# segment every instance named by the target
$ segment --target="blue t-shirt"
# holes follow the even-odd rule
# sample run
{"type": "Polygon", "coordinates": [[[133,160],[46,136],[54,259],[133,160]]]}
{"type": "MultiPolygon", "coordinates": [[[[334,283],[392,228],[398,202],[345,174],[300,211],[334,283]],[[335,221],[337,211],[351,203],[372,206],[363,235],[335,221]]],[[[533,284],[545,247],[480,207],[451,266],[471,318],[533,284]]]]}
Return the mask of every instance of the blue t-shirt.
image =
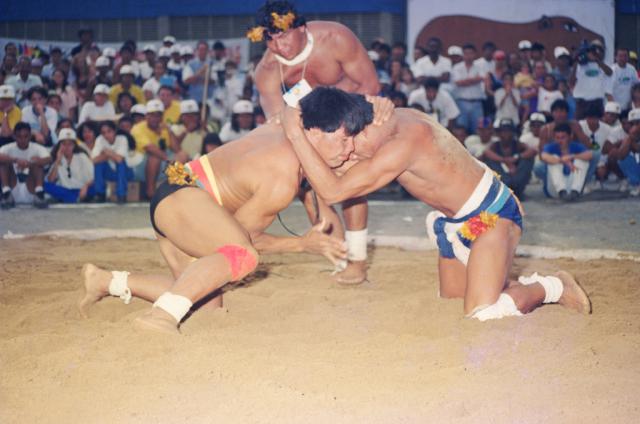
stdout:
{"type": "MultiPolygon", "coordinates": [[[[544,145],[543,152],[554,155],[558,156],[562,156],[561,148],[559,143],[554,141],[544,145]]],[[[588,150],[583,144],[576,142],[570,142],[568,148],[570,154],[579,154],[588,150]]],[[[569,175],[571,171],[567,165],[563,165],[563,175],[569,175]]]]}

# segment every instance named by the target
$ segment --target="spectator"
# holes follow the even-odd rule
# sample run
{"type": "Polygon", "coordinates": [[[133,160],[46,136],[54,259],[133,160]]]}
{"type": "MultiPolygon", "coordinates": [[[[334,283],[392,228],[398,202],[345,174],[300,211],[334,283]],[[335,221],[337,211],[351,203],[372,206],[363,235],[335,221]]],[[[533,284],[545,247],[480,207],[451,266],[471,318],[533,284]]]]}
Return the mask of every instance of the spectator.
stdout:
{"type": "Polygon", "coordinates": [[[453,45],[448,48],[447,53],[448,56],[451,61],[452,66],[457,64],[458,63],[462,62],[463,58],[463,51],[461,47],[456,45],[453,45]]]}
{"type": "Polygon", "coordinates": [[[100,84],[111,86],[113,82],[111,66],[109,58],[101,56],[96,59],[96,72],[95,77],[90,81],[93,86],[100,84]]]}
{"type": "Polygon", "coordinates": [[[496,91],[503,87],[503,78],[508,69],[506,61],[506,56],[505,52],[501,50],[496,50],[493,55],[493,70],[491,70],[485,75],[484,86],[486,97],[484,109],[487,116],[495,116],[497,110],[495,103],[495,95],[496,91]]]}
{"type": "Polygon", "coordinates": [[[521,100],[519,91],[514,87],[513,76],[510,72],[505,72],[502,76],[502,83],[503,87],[497,90],[494,97],[496,112],[496,120],[511,119],[515,125],[519,125],[519,107],[521,100]]]}
{"type": "Polygon", "coordinates": [[[612,75],[612,70],[603,62],[604,50],[601,44],[593,42],[588,47],[586,51],[579,51],[577,60],[572,69],[572,73],[569,82],[574,86],[573,91],[573,95],[576,100],[576,118],[580,120],[584,118],[586,109],[591,105],[595,105],[602,108],[606,92],[610,91],[608,82],[608,78],[612,75]]]}
{"type": "Polygon", "coordinates": [[[44,184],[45,192],[58,201],[66,203],[76,203],[92,197],[93,193],[94,166],[86,152],[76,144],[76,132],[72,129],[61,129],[59,136],[59,142],[52,151],[52,157],[55,157],[55,161],[52,166],[44,184]]]}
{"type": "Polygon", "coordinates": [[[126,203],[127,195],[128,181],[134,180],[134,171],[127,166],[127,161],[129,146],[128,141],[126,136],[117,134],[117,126],[111,121],[104,121],[100,127],[100,134],[97,139],[91,154],[93,160],[95,177],[94,187],[97,201],[103,203],[106,199],[106,181],[116,181],[116,189],[117,203],[122,204],[126,203]]]}
{"type": "Polygon", "coordinates": [[[606,170],[607,156],[602,153],[602,149],[609,135],[611,128],[606,124],[600,120],[602,117],[602,105],[592,104],[585,110],[585,119],[579,121],[579,125],[584,133],[591,141],[592,157],[586,179],[587,184],[584,191],[587,193],[597,189],[604,189],[603,182],[606,176],[606,170]]]}
{"type": "Polygon", "coordinates": [[[593,156],[593,152],[580,143],[571,140],[571,129],[567,122],[554,126],[552,141],[544,146],[541,155],[541,159],[546,165],[548,177],[545,181],[545,193],[551,197],[557,197],[566,201],[574,201],[578,199],[583,189],[590,162],[593,156]]]}
{"type": "Polygon", "coordinates": [[[611,87],[610,90],[612,98],[610,99],[618,103],[623,110],[630,108],[631,98],[631,87],[639,81],[637,70],[629,63],[629,51],[625,48],[618,48],[616,51],[615,63],[611,67],[612,73],[610,80],[611,87]]]}
{"type": "Polygon", "coordinates": [[[626,177],[630,186],[629,195],[636,197],[640,195],[640,109],[632,109],[628,114],[628,136],[624,138],[615,152],[609,153],[617,158],[619,166],[626,177]]]}
{"type": "Polygon", "coordinates": [[[476,55],[476,47],[472,44],[465,44],[463,47],[463,62],[459,63],[455,65],[452,72],[453,80],[456,86],[456,100],[461,113],[457,119],[458,124],[465,126],[469,133],[475,133],[475,127],[478,121],[483,115],[482,101],[484,96],[483,82],[484,78],[480,70],[474,63],[476,55]]]}
{"type": "Polygon", "coordinates": [[[82,52],[88,52],[89,48],[93,45],[93,30],[86,28],[82,28],[77,33],[80,43],[71,50],[70,54],[72,57],[82,52]]]}
{"type": "Polygon", "coordinates": [[[176,42],[176,38],[174,36],[170,35],[166,35],[163,39],[163,46],[167,48],[171,48],[176,42]]]}
{"type": "Polygon", "coordinates": [[[123,92],[118,95],[116,106],[116,113],[122,115],[129,115],[132,108],[136,104],[136,100],[129,92],[123,92]]]}
{"type": "Polygon", "coordinates": [[[54,91],[49,91],[46,106],[51,108],[57,113],[58,119],[56,123],[56,128],[59,122],[59,119],[67,119],[61,116],[62,104],[62,100],[60,96],[54,91]]]}
{"type": "Polygon", "coordinates": [[[539,42],[534,42],[531,47],[530,56],[531,63],[535,65],[536,62],[542,62],[544,69],[544,73],[551,73],[552,69],[551,65],[546,59],[546,52],[545,48],[543,44],[539,42]]]}
{"type": "Polygon", "coordinates": [[[172,126],[171,130],[175,136],[177,145],[173,149],[177,151],[184,151],[191,160],[199,157],[203,147],[203,140],[205,132],[202,128],[200,112],[196,101],[190,99],[180,102],[180,123],[172,126]]]}
{"type": "Polygon", "coordinates": [[[60,69],[56,69],[52,74],[51,83],[50,87],[56,94],[60,96],[61,102],[61,106],[59,114],[62,118],[69,118],[76,122],[77,113],[78,99],[76,91],[67,81],[67,77],[64,71],[60,69]]]}
{"type": "Polygon", "coordinates": [[[21,121],[22,113],[19,107],[15,103],[15,89],[9,85],[2,85],[0,88],[0,147],[13,141],[14,128],[17,123],[21,121]]]}
{"type": "Polygon", "coordinates": [[[162,102],[164,110],[163,115],[163,122],[170,126],[179,122],[180,118],[180,102],[176,100],[173,87],[164,85],[159,88],[158,94],[158,99],[162,102]]]}
{"type": "Polygon", "coordinates": [[[253,105],[248,100],[240,100],[233,106],[231,120],[223,126],[219,134],[221,141],[224,143],[237,139],[245,135],[255,128],[255,119],[253,113],[253,105]]]}
{"type": "Polygon", "coordinates": [[[210,79],[206,96],[207,99],[212,97],[216,80],[215,76],[216,74],[211,67],[212,63],[208,57],[209,51],[207,41],[199,41],[196,48],[196,57],[186,64],[182,72],[182,82],[188,87],[187,98],[198,102],[203,101],[205,73],[208,68],[209,72],[205,77],[210,79]]]}
{"type": "Polygon", "coordinates": [[[227,60],[224,66],[224,71],[222,75],[222,79],[224,82],[224,87],[218,87],[216,94],[216,98],[220,99],[225,109],[225,117],[231,116],[231,109],[234,104],[243,97],[243,91],[245,87],[246,78],[243,74],[239,72],[237,63],[231,60],[227,60]]]}
{"type": "Polygon", "coordinates": [[[136,124],[144,120],[145,120],[146,110],[146,106],[143,104],[135,104],[131,109],[130,113],[132,121],[132,124],[136,124]]]}
{"type": "Polygon", "coordinates": [[[166,75],[166,65],[161,61],[156,61],[153,66],[153,75],[143,84],[142,88],[146,101],[150,100],[156,97],[161,85],[160,81],[162,77],[166,75]]]}
{"type": "Polygon", "coordinates": [[[495,172],[499,175],[501,180],[511,189],[518,198],[524,201],[524,191],[531,178],[534,160],[536,151],[527,145],[518,141],[516,135],[514,122],[510,119],[501,119],[497,128],[498,142],[492,144],[484,151],[484,162],[495,172]]]}
{"type": "Polygon", "coordinates": [[[442,43],[440,39],[433,36],[427,43],[427,47],[426,49],[427,55],[417,60],[412,67],[412,72],[419,83],[421,83],[428,77],[432,77],[436,78],[441,82],[449,82],[452,70],[451,60],[441,55],[442,43]]]}
{"type": "Polygon", "coordinates": [[[377,54],[378,52],[378,59],[373,62],[377,70],[385,72],[388,74],[390,65],[391,47],[385,43],[381,43],[378,47],[377,54]]]}
{"type": "Polygon", "coordinates": [[[3,210],[14,207],[16,202],[28,202],[33,201],[33,205],[38,208],[46,208],[48,205],[44,197],[43,185],[44,181],[44,169],[52,161],[48,151],[44,146],[31,141],[31,129],[28,123],[18,122],[14,128],[14,137],[15,141],[0,147],[0,181],[2,188],[2,196],[0,204],[3,210]]]}
{"type": "Polygon", "coordinates": [[[521,40],[518,44],[518,56],[522,64],[526,63],[531,66],[531,53],[532,43],[528,40],[521,40]]]}
{"type": "Polygon", "coordinates": [[[132,85],[140,75],[139,64],[135,58],[136,48],[135,43],[131,40],[129,40],[124,42],[120,50],[120,54],[116,61],[114,68],[113,78],[115,82],[123,83],[123,74],[128,74],[132,75],[130,81],[132,85]],[[123,67],[127,67],[125,72],[123,73],[123,67]]]}
{"type": "Polygon", "coordinates": [[[576,103],[571,91],[566,80],[558,80],[558,90],[563,94],[563,100],[567,103],[568,109],[568,118],[571,120],[575,119],[576,103]]]}
{"type": "Polygon", "coordinates": [[[32,136],[36,142],[44,146],[51,146],[57,141],[54,131],[58,122],[58,114],[53,108],[46,106],[48,94],[45,88],[40,86],[30,88],[28,96],[31,105],[22,108],[22,121],[29,124],[32,136]]]}
{"type": "Polygon", "coordinates": [[[108,58],[110,62],[110,68],[113,68],[115,64],[116,52],[114,48],[108,47],[103,50],[102,54],[103,56],[108,58]]]}
{"type": "Polygon", "coordinates": [[[640,108],[640,82],[634,84],[631,89],[631,96],[630,109],[635,109],[640,108]]]}
{"type": "MultiPolygon", "coordinates": [[[[629,111],[625,111],[619,115],[619,121],[617,126],[611,126],[611,130],[607,139],[602,147],[602,153],[607,156],[606,169],[607,167],[607,175],[613,173],[618,176],[620,182],[618,190],[624,192],[629,191],[629,185],[624,172],[620,166],[619,161],[624,158],[620,153],[620,149],[625,139],[629,136],[629,132],[632,126],[628,119],[629,111]]],[[[610,107],[616,106],[619,112],[620,108],[616,102],[610,102],[606,105],[610,107]]],[[[606,120],[607,115],[615,115],[612,113],[605,113],[605,123],[609,124],[606,120]]],[[[615,114],[617,122],[618,115],[615,114]]]]}
{"type": "Polygon", "coordinates": [[[605,105],[604,111],[603,122],[611,127],[612,131],[620,128],[621,122],[620,124],[619,118],[621,114],[622,110],[620,105],[616,102],[609,101],[605,105]]]}
{"type": "Polygon", "coordinates": [[[119,70],[120,78],[120,83],[113,86],[109,93],[109,99],[112,104],[117,104],[117,100],[120,93],[124,92],[128,92],[135,98],[137,103],[145,103],[145,98],[141,88],[137,85],[134,84],[134,80],[135,76],[133,68],[129,65],[126,64],[121,66],[119,70]]]}
{"type": "Polygon", "coordinates": [[[397,41],[393,44],[391,48],[391,60],[396,60],[401,63],[403,67],[408,66],[406,60],[407,51],[407,47],[405,43],[397,41]]]}
{"type": "Polygon", "coordinates": [[[466,127],[463,126],[456,123],[452,126],[452,127],[450,131],[459,142],[460,142],[463,146],[465,141],[469,134],[468,133],[466,127]]]}
{"type": "Polygon", "coordinates": [[[222,146],[222,143],[217,133],[210,133],[205,136],[203,143],[203,148],[201,154],[205,155],[211,152],[217,148],[222,146]]]}
{"type": "Polygon", "coordinates": [[[80,140],[79,145],[90,157],[95,147],[97,138],[100,133],[99,123],[94,121],[86,121],[78,127],[77,133],[80,140]]]}
{"type": "Polygon", "coordinates": [[[16,94],[16,102],[22,109],[29,104],[29,93],[32,87],[42,86],[42,82],[41,78],[31,73],[31,59],[23,56],[20,59],[17,66],[18,68],[18,75],[13,75],[7,79],[5,83],[14,87],[16,94]]]}
{"type": "Polygon", "coordinates": [[[427,54],[426,50],[423,47],[415,45],[417,46],[414,46],[413,55],[413,60],[414,64],[416,62],[427,54]]]}
{"type": "Polygon", "coordinates": [[[222,41],[218,40],[214,42],[213,46],[212,70],[216,72],[218,81],[225,81],[225,73],[226,67],[228,60],[226,56],[226,47],[222,41]]]}
{"type": "Polygon", "coordinates": [[[181,73],[185,65],[182,63],[181,48],[178,44],[174,44],[174,45],[170,47],[170,59],[167,64],[167,68],[169,72],[173,75],[181,73]]]}
{"type": "MultiPolygon", "coordinates": [[[[194,56],[194,52],[193,47],[189,45],[186,45],[181,48],[180,52],[182,60],[182,63],[185,64],[192,60],[194,56]]],[[[181,71],[180,74],[181,76],[181,71]]]]}
{"type": "Polygon", "coordinates": [[[536,151],[538,154],[540,146],[540,133],[543,127],[546,123],[546,119],[545,115],[539,112],[535,112],[530,115],[528,123],[528,131],[523,133],[520,138],[520,141],[536,151]]]}
{"type": "Polygon", "coordinates": [[[149,80],[154,73],[154,69],[156,61],[156,49],[154,45],[149,44],[144,47],[143,51],[144,57],[144,61],[139,62],[140,76],[143,81],[149,80]]]}
{"type": "Polygon", "coordinates": [[[545,74],[542,86],[538,88],[537,102],[537,111],[543,113],[548,116],[551,112],[550,111],[551,106],[555,100],[564,99],[562,92],[558,88],[555,78],[552,74],[545,74]]]}
{"type": "Polygon", "coordinates": [[[556,60],[556,67],[552,71],[552,73],[558,82],[563,81],[568,81],[571,75],[572,63],[571,57],[569,52],[564,46],[559,46],[554,49],[554,56],[556,60]]]}
{"type": "Polygon", "coordinates": [[[488,117],[479,118],[476,128],[477,128],[477,134],[470,135],[465,139],[464,144],[470,154],[479,160],[483,160],[485,151],[491,145],[494,140],[493,127],[491,119],[488,117]]]}
{"type": "Polygon", "coordinates": [[[423,108],[424,112],[432,116],[442,125],[448,128],[451,128],[456,118],[459,116],[460,112],[455,102],[448,92],[440,88],[440,84],[437,78],[430,77],[425,80],[422,87],[412,92],[409,97],[408,104],[420,104],[423,108]]]}
{"type": "Polygon", "coordinates": [[[404,93],[408,97],[412,91],[418,88],[418,84],[416,82],[414,78],[411,70],[409,66],[404,66],[401,71],[400,81],[395,87],[396,91],[400,91],[404,93]]]}
{"type": "Polygon", "coordinates": [[[50,63],[45,65],[42,72],[42,76],[49,79],[53,77],[53,72],[61,67],[63,58],[62,51],[60,47],[52,47],[50,50],[50,63]]]}
{"type": "Polygon", "coordinates": [[[530,107],[531,105],[531,98],[537,95],[537,84],[531,70],[531,67],[528,62],[522,62],[520,66],[520,71],[514,76],[514,86],[519,90],[521,99],[520,109],[521,109],[520,115],[526,119],[531,111],[530,107]]]}
{"type": "Polygon", "coordinates": [[[257,127],[264,125],[266,122],[266,117],[262,107],[258,106],[257,105],[254,109],[254,115],[256,126],[257,127]]]}
{"type": "Polygon", "coordinates": [[[475,60],[474,64],[478,67],[485,76],[490,73],[493,73],[495,70],[494,54],[496,51],[496,45],[492,41],[488,41],[483,44],[482,49],[482,56],[475,60]]]}
{"type": "Polygon", "coordinates": [[[18,54],[18,50],[16,44],[12,42],[8,42],[4,47],[4,51],[5,55],[10,55],[17,56],[18,54]]]}
{"type": "Polygon", "coordinates": [[[109,100],[109,87],[103,84],[98,84],[95,88],[93,94],[93,101],[85,102],[82,107],[78,121],[79,125],[88,120],[94,121],[111,120],[115,118],[115,112],[113,104],[109,100]]]}
{"type": "Polygon", "coordinates": [[[7,54],[5,54],[2,61],[2,65],[1,67],[4,72],[8,75],[12,75],[17,72],[16,68],[18,63],[17,58],[15,55],[7,54]]]}

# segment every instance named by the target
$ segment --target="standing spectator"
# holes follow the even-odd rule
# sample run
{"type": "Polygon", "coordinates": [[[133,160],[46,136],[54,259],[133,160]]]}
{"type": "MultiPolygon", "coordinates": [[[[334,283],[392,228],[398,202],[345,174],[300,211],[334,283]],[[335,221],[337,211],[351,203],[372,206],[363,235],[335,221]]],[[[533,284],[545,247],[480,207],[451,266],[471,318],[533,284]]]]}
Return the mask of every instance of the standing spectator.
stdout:
{"type": "Polygon", "coordinates": [[[18,122],[14,129],[14,142],[6,144],[0,148],[0,183],[2,187],[2,196],[0,204],[3,210],[14,207],[16,202],[27,202],[33,200],[33,205],[38,208],[46,208],[48,205],[44,197],[43,185],[44,181],[44,169],[52,161],[47,149],[38,143],[31,142],[31,129],[28,123],[18,122]]]}
{"type": "Polygon", "coordinates": [[[532,43],[528,40],[521,40],[518,44],[518,55],[520,60],[523,64],[526,63],[530,65],[531,65],[531,53],[532,43]]]}
{"type": "Polygon", "coordinates": [[[585,188],[585,194],[597,189],[604,189],[603,182],[606,175],[606,168],[607,156],[602,153],[602,148],[609,136],[611,129],[608,125],[601,121],[602,115],[602,107],[592,103],[585,111],[585,119],[579,121],[580,126],[585,135],[591,140],[592,157],[586,179],[587,185],[585,188]]]}
{"type": "Polygon", "coordinates": [[[553,140],[545,146],[540,157],[547,167],[546,194],[551,197],[557,197],[566,201],[574,201],[578,199],[583,189],[593,152],[580,143],[571,141],[571,129],[567,123],[555,125],[553,132],[553,140]]]}
{"type": "Polygon", "coordinates": [[[213,76],[217,74],[213,71],[211,61],[208,57],[209,51],[208,45],[206,41],[199,41],[196,48],[196,57],[186,64],[182,72],[182,82],[188,87],[187,98],[200,102],[203,100],[204,88],[204,82],[205,78],[209,78],[210,82],[206,96],[207,100],[212,97],[216,80],[217,79],[213,76]],[[205,76],[206,68],[209,68],[209,73],[205,76]]]}
{"type": "Polygon", "coordinates": [[[455,102],[448,92],[440,88],[440,84],[437,78],[430,77],[425,80],[422,87],[417,89],[410,94],[408,104],[420,104],[423,108],[425,113],[434,117],[442,125],[450,129],[458,115],[459,116],[460,112],[455,102]]]}
{"type": "Polygon", "coordinates": [[[91,154],[94,166],[94,185],[97,202],[104,202],[106,199],[106,181],[116,181],[116,189],[117,203],[120,204],[126,203],[127,195],[127,182],[134,179],[134,173],[132,169],[127,166],[126,160],[128,156],[129,145],[126,136],[117,134],[117,128],[114,122],[106,121],[101,124],[100,131],[101,133],[96,140],[96,142],[91,154]]]}
{"type": "Polygon", "coordinates": [[[630,187],[629,194],[635,197],[640,196],[640,109],[632,109],[628,114],[628,136],[624,138],[614,153],[618,161],[619,166],[626,177],[630,187]]]}
{"type": "Polygon", "coordinates": [[[181,50],[181,46],[175,43],[170,49],[170,59],[167,65],[167,69],[173,74],[177,74],[183,71],[184,65],[182,62],[181,50]]]}
{"type": "Polygon", "coordinates": [[[46,106],[48,94],[45,88],[40,86],[30,88],[28,96],[31,105],[22,108],[22,121],[29,124],[32,136],[36,142],[44,146],[50,146],[57,142],[54,130],[57,126],[58,120],[58,114],[53,108],[46,106]]]}
{"type": "Polygon", "coordinates": [[[109,99],[112,104],[117,104],[117,100],[120,93],[124,92],[128,92],[135,98],[137,103],[145,103],[145,98],[142,89],[138,85],[134,84],[135,74],[133,68],[129,65],[126,64],[121,66],[119,70],[120,78],[120,83],[113,86],[109,93],[109,99]]]}
{"type": "Polygon", "coordinates": [[[1,69],[8,75],[12,75],[15,73],[18,62],[17,57],[14,55],[9,54],[5,54],[5,56],[3,57],[1,69]]]}
{"type": "Polygon", "coordinates": [[[459,63],[455,65],[452,72],[453,80],[456,86],[456,98],[460,114],[457,120],[458,124],[466,127],[469,133],[475,133],[475,128],[478,121],[483,115],[482,101],[484,96],[483,82],[484,78],[480,69],[473,64],[476,56],[476,47],[472,44],[465,44],[463,47],[463,62],[459,63]]]}
{"type": "Polygon", "coordinates": [[[483,160],[485,151],[490,147],[494,140],[493,127],[491,119],[488,117],[482,117],[477,124],[477,134],[470,135],[465,139],[464,144],[470,154],[479,160],[483,160]]]}
{"type": "Polygon", "coordinates": [[[516,137],[514,121],[507,119],[501,119],[499,123],[497,130],[499,141],[490,145],[484,152],[484,162],[495,172],[499,175],[501,180],[511,189],[518,198],[524,201],[524,191],[531,178],[534,160],[536,151],[527,145],[518,141],[516,137]]]}
{"type": "Polygon", "coordinates": [[[243,92],[245,85],[246,79],[244,75],[238,71],[238,65],[233,60],[228,60],[226,61],[222,79],[224,80],[224,86],[217,89],[216,97],[220,99],[226,110],[226,115],[230,117],[232,106],[243,97],[243,92]]]}
{"type": "Polygon", "coordinates": [[[550,113],[551,106],[555,100],[564,99],[562,92],[558,90],[557,83],[554,76],[551,74],[545,74],[542,86],[538,88],[537,102],[537,112],[541,112],[548,116],[550,113]]]}
{"type": "Polygon", "coordinates": [[[631,99],[631,87],[639,81],[637,70],[632,65],[628,63],[629,59],[629,51],[625,48],[617,48],[616,53],[615,62],[611,68],[612,72],[610,79],[612,100],[618,103],[624,111],[630,107],[631,99]]]}
{"type": "Polygon", "coordinates": [[[427,55],[417,60],[414,64],[412,68],[413,73],[418,82],[422,82],[428,77],[432,77],[436,78],[441,82],[449,82],[452,70],[451,60],[441,55],[442,43],[440,39],[433,36],[427,43],[427,47],[426,49],[427,55]]]}
{"type": "Polygon", "coordinates": [[[592,42],[586,51],[579,51],[577,60],[572,69],[572,73],[569,82],[574,86],[573,91],[573,95],[576,100],[576,119],[583,119],[585,115],[585,111],[590,105],[594,105],[602,109],[606,93],[609,89],[608,79],[612,74],[612,70],[603,62],[604,50],[600,43],[592,42]]]}
{"type": "Polygon", "coordinates": [[[115,110],[113,105],[109,100],[109,87],[103,84],[99,84],[94,88],[93,101],[85,102],[81,110],[78,123],[81,124],[88,120],[95,121],[110,120],[115,118],[115,110]]]}
{"type": "Polygon", "coordinates": [[[233,106],[231,120],[223,126],[219,134],[220,138],[223,143],[226,143],[242,137],[255,128],[255,119],[253,113],[254,108],[250,101],[244,100],[240,100],[233,106]]]}
{"type": "Polygon", "coordinates": [[[31,73],[31,59],[23,56],[20,59],[17,66],[18,68],[18,75],[13,75],[7,79],[5,83],[14,87],[16,95],[16,103],[22,108],[28,105],[29,101],[29,90],[34,87],[38,86],[42,86],[42,82],[41,78],[31,73]]]}
{"type": "Polygon", "coordinates": [[[498,89],[495,93],[494,99],[495,103],[496,115],[496,120],[511,119],[515,125],[519,125],[519,107],[521,100],[519,91],[514,87],[513,76],[510,72],[505,72],[502,76],[502,83],[503,87],[498,89]]]}
{"type": "Polygon", "coordinates": [[[72,129],[61,129],[59,136],[60,142],[56,145],[52,151],[52,157],[55,157],[55,161],[52,166],[44,184],[45,192],[57,200],[66,203],[75,203],[86,199],[92,196],[93,190],[94,166],[86,152],[76,144],[76,132],[72,129]]]}
{"type": "Polygon", "coordinates": [[[77,35],[79,39],[79,44],[74,47],[70,52],[70,54],[72,57],[83,51],[87,52],[93,43],[93,30],[86,28],[82,28],[78,31],[77,35]]]}
{"type": "Polygon", "coordinates": [[[59,115],[63,118],[68,118],[75,122],[76,121],[77,113],[78,99],[76,91],[67,81],[67,77],[64,71],[60,69],[56,69],[52,74],[51,83],[51,88],[56,94],[60,96],[61,102],[61,107],[59,115]]]}
{"type": "Polygon", "coordinates": [[[554,49],[554,56],[556,60],[556,67],[552,71],[552,73],[558,82],[563,81],[568,81],[571,75],[572,66],[572,62],[571,57],[569,52],[564,46],[559,46],[554,49]]]}
{"type": "Polygon", "coordinates": [[[478,67],[485,76],[490,73],[494,72],[496,65],[494,59],[494,54],[496,51],[496,45],[492,41],[488,41],[483,44],[482,49],[482,56],[475,60],[474,64],[478,66],[478,67]]]}
{"type": "Polygon", "coordinates": [[[0,88],[0,147],[13,141],[14,129],[17,123],[21,121],[22,113],[19,107],[15,103],[15,91],[12,85],[2,85],[0,88]]]}

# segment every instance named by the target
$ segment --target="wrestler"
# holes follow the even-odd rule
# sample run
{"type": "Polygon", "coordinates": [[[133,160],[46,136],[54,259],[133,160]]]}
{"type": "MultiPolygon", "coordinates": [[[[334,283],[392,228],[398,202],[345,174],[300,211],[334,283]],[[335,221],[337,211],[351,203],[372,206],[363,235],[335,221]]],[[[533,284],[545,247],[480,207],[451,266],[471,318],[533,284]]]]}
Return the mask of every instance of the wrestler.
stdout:
{"type": "MultiPolygon", "coordinates": [[[[174,164],[167,172],[168,180],[159,187],[150,204],[151,221],[163,256],[174,277],[139,275],[119,271],[109,272],[89,264],[84,267],[85,293],[79,304],[80,312],[86,316],[89,307],[102,298],[110,295],[119,297],[128,303],[133,296],[154,302],[153,307],[135,322],[145,328],[174,333],[178,331],[178,325],[194,304],[227,282],[236,282],[249,274],[256,268],[259,253],[286,252],[306,252],[323,254],[334,263],[346,258],[346,248],[343,241],[324,233],[326,217],[302,237],[275,237],[264,232],[278,212],[286,208],[296,195],[303,176],[299,162],[284,134],[281,124],[273,122],[256,129],[243,138],[227,144],[186,165],[174,164]]],[[[366,112],[351,110],[345,105],[325,110],[325,114],[317,114],[317,123],[309,123],[309,133],[307,137],[330,167],[340,167],[353,149],[353,137],[373,117],[373,107],[369,103],[366,112]]]]}
{"type": "MultiPolygon", "coordinates": [[[[306,93],[305,88],[320,86],[336,86],[348,92],[375,95],[380,89],[375,69],[365,49],[355,35],[345,26],[336,22],[320,21],[306,22],[304,17],[298,14],[292,4],[286,1],[268,1],[257,13],[256,24],[247,35],[254,42],[265,40],[267,49],[255,71],[255,83],[260,95],[260,102],[267,118],[272,118],[285,108],[285,99],[293,104],[306,93]]],[[[366,278],[367,219],[368,209],[366,197],[353,199],[348,199],[342,204],[345,223],[347,230],[345,236],[349,249],[350,262],[348,268],[337,275],[337,281],[346,284],[358,284],[366,278]]],[[[316,219],[311,193],[304,190],[303,201],[312,224],[316,219]]]]}
{"type": "Polygon", "coordinates": [[[381,187],[395,179],[415,197],[436,209],[427,216],[427,228],[430,238],[437,242],[440,251],[439,262],[440,295],[447,298],[464,298],[464,311],[466,316],[484,320],[526,314],[544,303],[558,303],[583,313],[591,313],[591,304],[586,294],[570,274],[562,271],[550,276],[533,275],[510,282],[508,275],[521,234],[523,212],[519,201],[488,167],[474,159],[451,134],[434,119],[413,109],[396,109],[390,119],[380,126],[368,126],[355,138],[355,150],[344,167],[349,169],[338,177],[321,159],[313,144],[308,142],[308,127],[322,108],[346,104],[357,109],[361,103],[354,100],[357,95],[330,88],[317,88],[300,102],[301,111],[288,107],[282,120],[285,130],[312,186],[324,200],[331,204],[355,196],[362,196],[381,187]]]}

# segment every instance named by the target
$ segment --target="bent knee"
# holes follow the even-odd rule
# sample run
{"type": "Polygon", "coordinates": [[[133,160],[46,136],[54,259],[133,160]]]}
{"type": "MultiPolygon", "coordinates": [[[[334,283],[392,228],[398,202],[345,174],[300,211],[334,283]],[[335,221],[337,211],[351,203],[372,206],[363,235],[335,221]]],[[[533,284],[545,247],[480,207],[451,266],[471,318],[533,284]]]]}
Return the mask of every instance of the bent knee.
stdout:
{"type": "Polygon", "coordinates": [[[242,245],[228,244],[217,249],[217,252],[224,256],[229,265],[231,273],[231,280],[236,281],[245,277],[255,270],[258,264],[259,258],[258,252],[250,245],[242,245]]]}

